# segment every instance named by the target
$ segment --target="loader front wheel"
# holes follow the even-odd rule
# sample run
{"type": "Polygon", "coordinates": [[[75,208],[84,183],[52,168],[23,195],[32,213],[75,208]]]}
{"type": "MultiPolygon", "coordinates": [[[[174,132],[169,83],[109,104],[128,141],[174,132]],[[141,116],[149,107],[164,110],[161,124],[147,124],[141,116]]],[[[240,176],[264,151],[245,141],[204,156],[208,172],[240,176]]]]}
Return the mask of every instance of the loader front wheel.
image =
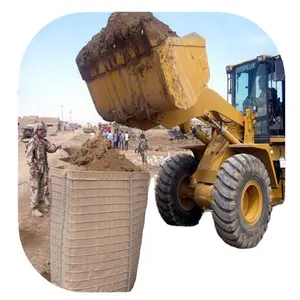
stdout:
{"type": "Polygon", "coordinates": [[[190,176],[196,171],[198,164],[197,160],[193,156],[185,154],[180,154],[172,157],[165,162],[159,173],[155,191],[157,207],[162,218],[168,225],[179,226],[194,226],[198,224],[203,212],[201,208],[194,202],[191,196],[192,190],[188,188],[190,176]]]}
{"type": "Polygon", "coordinates": [[[270,182],[267,171],[261,161],[257,158],[251,155],[245,154],[238,154],[233,156],[224,162],[219,171],[214,185],[212,207],[213,213],[212,213],[217,233],[223,240],[226,243],[237,248],[253,248],[260,242],[267,229],[272,209],[270,203],[270,182]]]}

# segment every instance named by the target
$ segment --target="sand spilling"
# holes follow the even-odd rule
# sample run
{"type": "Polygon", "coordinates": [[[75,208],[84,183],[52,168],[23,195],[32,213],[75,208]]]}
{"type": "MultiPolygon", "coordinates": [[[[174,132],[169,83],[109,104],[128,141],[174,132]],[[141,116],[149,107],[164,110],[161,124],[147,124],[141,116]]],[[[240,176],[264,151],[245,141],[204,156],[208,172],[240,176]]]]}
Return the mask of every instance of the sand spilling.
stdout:
{"type": "Polygon", "coordinates": [[[113,149],[111,143],[107,140],[100,136],[93,139],[88,140],[82,144],[81,148],[69,149],[67,152],[71,153],[68,166],[65,166],[65,168],[73,170],[98,171],[123,171],[127,172],[142,171],[142,169],[127,159],[125,155],[120,153],[118,149],[113,149]]]}

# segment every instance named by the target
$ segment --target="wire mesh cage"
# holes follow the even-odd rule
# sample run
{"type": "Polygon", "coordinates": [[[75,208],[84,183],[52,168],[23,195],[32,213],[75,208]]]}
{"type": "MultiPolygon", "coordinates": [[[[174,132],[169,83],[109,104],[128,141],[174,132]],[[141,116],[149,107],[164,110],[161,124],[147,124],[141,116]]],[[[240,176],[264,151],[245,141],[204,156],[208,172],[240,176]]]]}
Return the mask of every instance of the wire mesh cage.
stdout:
{"type": "Polygon", "coordinates": [[[50,230],[50,252],[51,282],[59,287],[73,291],[92,292],[129,292],[133,287],[136,279],[142,239],[150,178],[149,172],[109,172],[75,171],[53,168],[50,175],[50,195],[51,199],[50,230]]]}

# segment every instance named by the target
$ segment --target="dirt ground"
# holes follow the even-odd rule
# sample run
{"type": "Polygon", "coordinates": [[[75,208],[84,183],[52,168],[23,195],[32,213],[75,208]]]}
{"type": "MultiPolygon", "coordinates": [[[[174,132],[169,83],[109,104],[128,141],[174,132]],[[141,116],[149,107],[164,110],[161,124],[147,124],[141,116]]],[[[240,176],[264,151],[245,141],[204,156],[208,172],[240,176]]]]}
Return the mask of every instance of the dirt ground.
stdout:
{"type": "MultiPolygon", "coordinates": [[[[19,170],[18,183],[18,207],[19,229],[21,242],[26,255],[33,266],[38,272],[48,280],[50,280],[49,228],[50,224],[49,214],[45,214],[43,218],[38,218],[31,215],[29,195],[29,169],[26,161],[25,144],[19,140],[18,153],[18,166],[19,170]]],[[[163,158],[177,154],[180,150],[179,146],[188,143],[199,143],[196,141],[170,141],[166,130],[158,129],[153,129],[146,132],[146,136],[148,139],[150,148],[147,154],[150,162],[149,166],[149,170],[152,176],[156,175],[163,160],[158,159],[163,158]]],[[[78,131],[73,133],[69,132],[60,133],[56,136],[47,137],[51,142],[70,145],[72,142],[83,143],[90,136],[78,131]]],[[[137,140],[129,142],[129,151],[120,151],[131,161],[136,163],[140,160],[138,156],[134,151],[137,145],[137,140]]],[[[57,165],[64,165],[64,162],[60,161],[58,157],[65,157],[66,153],[62,150],[58,150],[56,153],[48,155],[50,168],[57,165]]],[[[140,132],[136,130],[136,137],[140,132]]],[[[184,150],[183,152],[188,152],[184,150]]]]}

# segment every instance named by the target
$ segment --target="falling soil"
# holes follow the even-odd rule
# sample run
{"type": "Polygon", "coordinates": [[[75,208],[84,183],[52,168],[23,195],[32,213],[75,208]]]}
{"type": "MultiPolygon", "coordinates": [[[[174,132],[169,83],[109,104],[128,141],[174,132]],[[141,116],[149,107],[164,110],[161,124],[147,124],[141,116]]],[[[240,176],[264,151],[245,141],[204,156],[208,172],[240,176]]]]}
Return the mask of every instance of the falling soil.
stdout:
{"type": "Polygon", "coordinates": [[[112,149],[111,143],[100,135],[96,138],[87,141],[82,145],[81,149],[71,156],[69,169],[92,171],[124,171],[128,172],[143,171],[140,167],[136,165],[126,158],[126,156],[120,153],[118,149],[112,149]]]}
{"type": "Polygon", "coordinates": [[[81,49],[76,58],[76,62],[80,72],[84,80],[88,80],[88,70],[102,60],[107,60],[110,62],[106,64],[106,68],[113,68],[116,59],[113,57],[115,52],[122,52],[125,64],[132,59],[132,53],[129,52],[129,48],[135,52],[135,56],[139,57],[144,54],[152,51],[150,49],[161,44],[170,36],[175,37],[178,35],[173,31],[168,26],[154,17],[152,13],[148,12],[119,12],[111,14],[106,27],[101,29],[101,31],[95,35],[89,43],[81,49]]]}

